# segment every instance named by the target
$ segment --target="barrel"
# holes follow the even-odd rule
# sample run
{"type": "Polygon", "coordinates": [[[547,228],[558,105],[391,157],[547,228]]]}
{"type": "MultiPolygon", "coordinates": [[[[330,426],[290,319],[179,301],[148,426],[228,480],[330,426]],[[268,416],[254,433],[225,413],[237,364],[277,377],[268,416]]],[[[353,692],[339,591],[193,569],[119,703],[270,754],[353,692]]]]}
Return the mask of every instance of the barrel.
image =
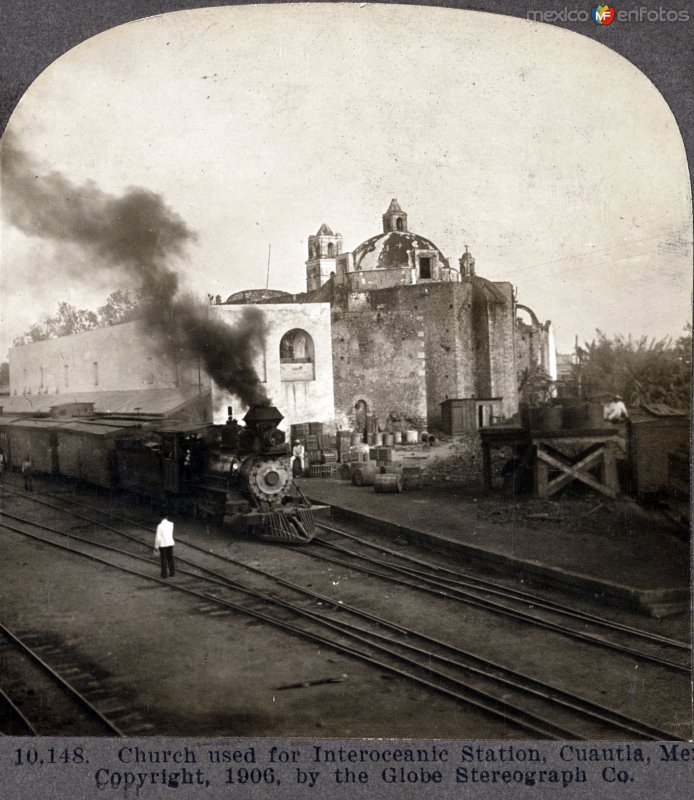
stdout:
{"type": "Polygon", "coordinates": [[[371,464],[365,463],[359,463],[352,468],[352,481],[355,486],[367,486],[374,485],[374,480],[377,475],[376,470],[371,464]]]}
{"type": "Polygon", "coordinates": [[[562,428],[563,409],[558,406],[549,406],[543,409],[542,422],[542,429],[546,431],[556,431],[562,428]]]}
{"type": "Polygon", "coordinates": [[[564,429],[575,430],[601,428],[604,426],[603,411],[601,404],[587,403],[580,403],[564,407],[564,429]]]}
{"type": "Polygon", "coordinates": [[[393,437],[393,443],[396,444],[401,444],[403,436],[401,431],[396,431],[392,433],[393,437]]]}
{"type": "Polygon", "coordinates": [[[545,406],[538,408],[530,408],[529,413],[530,429],[537,431],[558,431],[562,426],[563,409],[558,406],[545,406]]]}
{"type": "Polygon", "coordinates": [[[418,431],[414,430],[407,430],[405,436],[405,440],[407,444],[414,444],[418,443],[419,439],[419,435],[418,431]]]}
{"type": "Polygon", "coordinates": [[[394,435],[391,433],[383,433],[383,445],[387,447],[392,447],[394,444],[394,435]]]}
{"type": "Polygon", "coordinates": [[[363,442],[363,434],[359,432],[352,432],[350,439],[351,439],[351,445],[356,445],[362,442],[363,442]]]}
{"type": "Polygon", "coordinates": [[[426,431],[422,431],[420,434],[420,441],[423,443],[428,443],[429,439],[429,433],[426,431]]]}
{"type": "Polygon", "coordinates": [[[604,418],[604,410],[602,404],[593,403],[589,403],[588,412],[588,426],[591,428],[600,428],[606,426],[606,422],[604,418]]]}
{"type": "Polygon", "coordinates": [[[402,490],[402,484],[400,476],[392,473],[388,473],[384,474],[377,474],[374,478],[374,488],[376,493],[400,493],[402,490]]]}
{"type": "Polygon", "coordinates": [[[339,478],[343,480],[351,480],[351,470],[350,465],[346,463],[343,463],[339,465],[337,473],[339,478]]]}

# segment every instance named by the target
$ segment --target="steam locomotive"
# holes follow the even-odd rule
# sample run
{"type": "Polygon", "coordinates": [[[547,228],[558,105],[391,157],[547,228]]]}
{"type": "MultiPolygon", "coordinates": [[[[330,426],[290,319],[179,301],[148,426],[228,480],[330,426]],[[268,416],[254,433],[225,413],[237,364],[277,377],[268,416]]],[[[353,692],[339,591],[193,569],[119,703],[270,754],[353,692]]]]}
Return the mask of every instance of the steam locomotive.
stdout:
{"type": "Polygon", "coordinates": [[[196,424],[179,421],[152,423],[108,417],[0,417],[0,444],[10,465],[17,467],[27,453],[31,456],[35,471],[74,479],[106,488],[145,494],[169,509],[204,517],[216,518],[235,532],[254,535],[264,540],[286,543],[302,543],[310,541],[316,533],[315,512],[321,507],[310,503],[293,480],[284,432],[277,427],[284,417],[274,406],[254,406],[245,414],[243,427],[230,414],[226,425],[196,424]]]}
{"type": "Polygon", "coordinates": [[[241,428],[231,416],[227,424],[219,432],[219,450],[210,451],[207,474],[221,477],[225,490],[225,503],[223,521],[233,529],[253,534],[263,539],[285,542],[309,542],[315,534],[314,506],[308,501],[294,481],[285,443],[285,434],[277,427],[283,417],[274,406],[253,406],[244,417],[245,427],[241,428]],[[290,494],[292,487],[297,491],[296,495],[290,494]]]}

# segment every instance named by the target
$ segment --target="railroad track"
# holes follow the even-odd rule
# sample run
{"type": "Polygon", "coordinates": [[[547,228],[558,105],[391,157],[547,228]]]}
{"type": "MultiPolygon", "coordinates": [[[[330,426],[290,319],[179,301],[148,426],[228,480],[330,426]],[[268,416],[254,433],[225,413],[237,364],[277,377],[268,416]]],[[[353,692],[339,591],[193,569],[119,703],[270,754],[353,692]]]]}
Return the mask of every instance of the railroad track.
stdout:
{"type": "MultiPolygon", "coordinates": [[[[421,558],[414,557],[332,526],[318,524],[328,537],[316,537],[311,544],[302,546],[301,551],[321,560],[377,577],[404,586],[471,605],[602,648],[663,666],[676,672],[691,674],[691,644],[634,627],[548,600],[534,593],[505,587],[502,583],[438,565],[421,558]],[[318,552],[315,544],[343,555],[350,560],[344,560],[318,552]],[[344,540],[363,549],[357,551],[338,544],[336,540],[344,540]],[[375,557],[372,551],[378,551],[380,557],[375,557]],[[650,649],[638,649],[637,644],[650,649]]],[[[108,516],[149,531],[149,527],[140,520],[123,518],[77,500],[45,493],[49,497],[108,516]]],[[[92,517],[74,516],[90,523],[99,524],[92,517]]],[[[58,510],[62,508],[43,501],[38,501],[58,510]]]]}
{"type": "Polygon", "coordinates": [[[111,686],[108,690],[90,667],[43,634],[27,632],[20,635],[0,624],[0,730],[4,735],[23,736],[113,736],[136,735],[148,732],[151,728],[121,700],[117,699],[111,686]]]}
{"type": "MultiPolygon", "coordinates": [[[[167,583],[151,575],[152,561],[134,551],[97,543],[73,533],[39,526],[43,535],[25,529],[37,523],[14,517],[23,527],[3,525],[17,532],[84,556],[185,594],[196,601],[198,612],[210,614],[242,613],[293,634],[367,662],[373,666],[396,674],[491,714],[528,732],[546,738],[677,738],[673,734],[633,719],[574,694],[536,680],[447,643],[319,594],[260,570],[221,556],[215,556],[188,541],[187,546],[198,551],[198,557],[221,559],[226,570],[234,569],[237,575],[232,577],[178,555],[177,581],[167,583]],[[143,573],[133,566],[147,561],[147,572],[143,573]],[[57,541],[55,537],[70,536],[71,545],[57,541]]],[[[140,550],[151,545],[130,534],[116,531],[140,550]]],[[[103,525],[91,519],[92,525],[103,525]]]]}
{"type": "Polygon", "coordinates": [[[690,674],[691,644],[620,623],[545,599],[535,594],[505,587],[500,583],[436,565],[419,558],[413,557],[330,526],[319,524],[330,538],[316,537],[311,543],[346,557],[339,558],[318,552],[313,548],[303,548],[315,558],[406,586],[500,614],[602,648],[611,650],[682,673],[690,674]],[[341,538],[363,549],[357,550],[337,543],[341,538]],[[375,549],[382,555],[376,558],[372,553],[375,549]]]}

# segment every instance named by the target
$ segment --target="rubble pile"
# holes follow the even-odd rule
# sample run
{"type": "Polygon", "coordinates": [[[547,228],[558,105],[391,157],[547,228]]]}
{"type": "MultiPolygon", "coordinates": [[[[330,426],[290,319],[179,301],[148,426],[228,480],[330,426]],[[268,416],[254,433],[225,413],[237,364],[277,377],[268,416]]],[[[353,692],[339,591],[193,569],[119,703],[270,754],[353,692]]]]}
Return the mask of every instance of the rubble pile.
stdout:
{"type": "Polygon", "coordinates": [[[474,485],[482,483],[482,454],[479,434],[475,433],[462,434],[449,441],[441,441],[429,450],[427,468],[434,481],[459,481],[474,485]]]}

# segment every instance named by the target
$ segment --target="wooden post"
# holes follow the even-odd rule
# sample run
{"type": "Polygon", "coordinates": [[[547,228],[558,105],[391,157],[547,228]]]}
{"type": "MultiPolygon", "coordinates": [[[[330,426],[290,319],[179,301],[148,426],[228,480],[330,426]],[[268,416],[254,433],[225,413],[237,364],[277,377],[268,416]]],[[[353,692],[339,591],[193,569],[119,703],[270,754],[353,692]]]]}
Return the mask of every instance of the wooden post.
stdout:
{"type": "Polygon", "coordinates": [[[609,442],[606,442],[604,448],[602,471],[603,483],[608,487],[617,495],[619,491],[619,487],[615,456],[612,447],[609,442]]]}
{"type": "Polygon", "coordinates": [[[541,445],[534,445],[534,484],[535,495],[542,499],[546,499],[548,495],[548,475],[549,469],[547,463],[540,459],[538,455],[541,450],[541,445]]]}
{"type": "Polygon", "coordinates": [[[483,441],[482,445],[483,459],[483,474],[485,493],[490,494],[492,487],[492,474],[491,461],[490,442],[483,441]]]}

